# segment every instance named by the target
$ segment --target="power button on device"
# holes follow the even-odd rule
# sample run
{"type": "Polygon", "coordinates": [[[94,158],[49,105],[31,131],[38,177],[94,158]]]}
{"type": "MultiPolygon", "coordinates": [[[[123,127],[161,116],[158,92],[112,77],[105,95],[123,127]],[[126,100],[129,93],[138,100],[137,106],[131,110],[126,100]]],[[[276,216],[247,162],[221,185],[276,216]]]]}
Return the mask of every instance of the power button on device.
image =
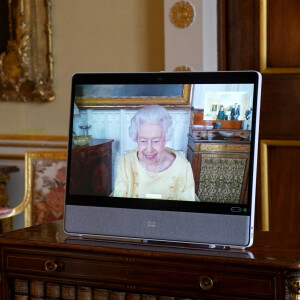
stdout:
{"type": "Polygon", "coordinates": [[[238,207],[233,207],[232,206],[231,211],[237,213],[242,211],[242,208],[238,207]]]}

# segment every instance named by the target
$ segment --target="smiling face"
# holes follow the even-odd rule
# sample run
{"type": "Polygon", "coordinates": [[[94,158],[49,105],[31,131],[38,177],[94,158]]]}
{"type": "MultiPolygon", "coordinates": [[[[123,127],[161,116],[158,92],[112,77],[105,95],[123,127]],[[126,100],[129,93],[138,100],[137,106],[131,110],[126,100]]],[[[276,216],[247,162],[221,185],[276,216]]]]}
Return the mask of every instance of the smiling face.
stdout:
{"type": "Polygon", "coordinates": [[[138,157],[140,161],[146,162],[148,166],[152,166],[157,165],[165,149],[165,141],[164,134],[163,130],[161,126],[157,124],[147,123],[141,123],[138,133],[138,137],[137,141],[138,145],[138,157]]]}

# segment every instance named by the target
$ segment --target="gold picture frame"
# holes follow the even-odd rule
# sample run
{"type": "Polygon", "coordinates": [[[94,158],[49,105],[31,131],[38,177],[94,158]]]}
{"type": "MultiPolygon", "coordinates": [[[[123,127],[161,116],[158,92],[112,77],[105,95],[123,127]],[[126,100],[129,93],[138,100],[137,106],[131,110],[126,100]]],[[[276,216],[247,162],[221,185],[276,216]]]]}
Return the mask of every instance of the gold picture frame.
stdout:
{"type": "Polygon", "coordinates": [[[1,39],[0,64],[0,101],[4,101],[9,102],[13,101],[18,102],[46,102],[54,100],[54,94],[52,86],[53,80],[52,32],[50,19],[51,5],[50,0],[1,0],[3,3],[0,18],[7,20],[0,30],[1,39]]]}
{"type": "MultiPolygon", "coordinates": [[[[125,90],[127,87],[122,85],[118,85],[114,86],[114,89],[122,88],[122,96],[118,95],[118,91],[114,90],[109,94],[107,94],[103,97],[98,97],[96,92],[95,96],[91,95],[79,97],[75,97],[75,102],[79,110],[80,109],[123,109],[130,108],[130,109],[142,107],[151,104],[156,104],[164,106],[170,108],[174,108],[178,109],[183,108],[190,108],[191,102],[191,84],[182,84],[180,88],[180,92],[177,94],[170,90],[170,94],[167,90],[162,92],[161,96],[156,95],[138,96],[131,96],[129,92],[126,96],[127,91],[125,90]]],[[[166,89],[169,88],[167,84],[166,85],[166,89]]]]}

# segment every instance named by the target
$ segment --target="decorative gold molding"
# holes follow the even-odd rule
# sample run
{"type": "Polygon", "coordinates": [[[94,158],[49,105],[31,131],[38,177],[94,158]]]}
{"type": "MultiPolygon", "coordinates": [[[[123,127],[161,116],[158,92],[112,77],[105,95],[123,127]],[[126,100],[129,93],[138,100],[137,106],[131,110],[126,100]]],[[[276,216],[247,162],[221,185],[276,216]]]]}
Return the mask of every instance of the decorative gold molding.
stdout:
{"type": "Polygon", "coordinates": [[[68,136],[44,136],[24,135],[20,135],[0,134],[0,147],[3,151],[0,154],[0,159],[9,160],[24,160],[24,154],[18,154],[20,150],[16,150],[17,153],[13,154],[12,155],[10,150],[9,153],[4,153],[4,148],[13,148],[17,149],[24,148],[24,151],[35,148],[45,149],[51,149],[66,150],[68,146],[68,136]]]}
{"type": "Polygon", "coordinates": [[[194,9],[192,5],[189,2],[185,1],[180,1],[176,3],[171,7],[169,16],[171,21],[173,25],[179,28],[184,28],[190,26],[194,19],[194,9]]]}
{"type": "Polygon", "coordinates": [[[8,1],[8,12],[10,21],[8,25],[10,32],[10,36],[7,42],[7,50],[0,54],[0,101],[35,102],[45,102],[54,100],[54,93],[52,88],[53,78],[52,32],[50,18],[51,4],[50,0],[20,0],[13,3],[17,3],[16,7],[12,7],[12,1],[8,1]]]}
{"type": "Polygon", "coordinates": [[[246,145],[240,144],[212,144],[200,143],[196,145],[200,147],[197,147],[196,150],[199,151],[203,151],[222,152],[243,153],[250,153],[250,144],[244,144],[246,145]]]}
{"type": "Polygon", "coordinates": [[[289,300],[290,299],[294,299],[296,300],[300,298],[300,272],[298,271],[293,271],[295,272],[291,272],[286,275],[286,283],[290,296],[289,300]]]}
{"type": "Polygon", "coordinates": [[[27,142],[19,143],[11,142],[5,143],[1,143],[0,141],[0,147],[4,147],[21,148],[52,148],[63,149],[67,148],[67,144],[58,144],[40,143],[25,143],[27,142]]]}
{"type": "Polygon", "coordinates": [[[28,140],[41,141],[68,141],[68,137],[66,136],[54,136],[36,135],[28,135],[10,134],[0,134],[0,140],[23,140],[30,141],[28,140]]]}
{"type": "Polygon", "coordinates": [[[276,73],[278,74],[283,73],[300,73],[300,68],[276,68],[268,67],[267,61],[268,61],[267,53],[268,35],[267,37],[268,32],[267,28],[268,18],[268,1],[266,0],[260,0],[260,72],[263,73],[271,73],[269,74],[276,73]]]}
{"type": "Polygon", "coordinates": [[[24,160],[24,155],[12,154],[0,154],[0,159],[5,160],[24,160]]]}
{"type": "Polygon", "coordinates": [[[261,191],[262,213],[262,231],[270,231],[269,205],[270,207],[269,198],[269,190],[268,185],[269,181],[268,174],[268,147],[270,146],[285,147],[283,146],[296,147],[300,147],[300,140],[261,140],[260,143],[261,166],[261,191]]]}

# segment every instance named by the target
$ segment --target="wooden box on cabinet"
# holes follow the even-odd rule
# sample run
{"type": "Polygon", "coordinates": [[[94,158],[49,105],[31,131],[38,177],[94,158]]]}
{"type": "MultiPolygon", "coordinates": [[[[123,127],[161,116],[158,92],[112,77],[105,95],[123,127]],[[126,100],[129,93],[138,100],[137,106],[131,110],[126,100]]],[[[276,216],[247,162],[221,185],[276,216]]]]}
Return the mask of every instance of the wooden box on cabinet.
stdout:
{"type": "Polygon", "coordinates": [[[70,188],[70,192],[79,195],[109,195],[112,191],[112,140],[93,139],[87,146],[76,147],[72,149],[71,166],[70,188]]]}

